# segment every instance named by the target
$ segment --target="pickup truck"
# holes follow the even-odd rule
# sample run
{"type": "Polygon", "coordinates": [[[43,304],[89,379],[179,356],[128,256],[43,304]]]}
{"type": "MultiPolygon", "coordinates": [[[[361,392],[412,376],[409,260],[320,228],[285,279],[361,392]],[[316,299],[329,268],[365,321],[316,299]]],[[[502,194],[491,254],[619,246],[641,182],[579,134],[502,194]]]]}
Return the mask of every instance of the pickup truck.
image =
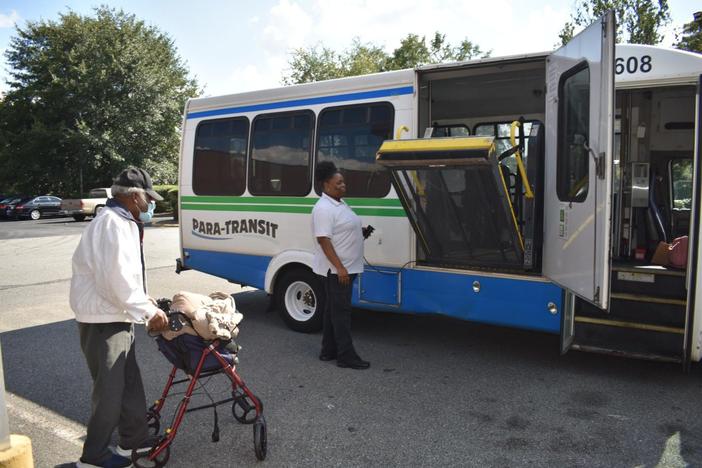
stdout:
{"type": "Polygon", "coordinates": [[[104,207],[108,199],[112,197],[110,188],[95,188],[90,191],[87,198],[77,199],[63,199],[61,205],[61,209],[66,215],[71,216],[77,221],[83,221],[87,217],[97,215],[100,210],[104,207]]]}

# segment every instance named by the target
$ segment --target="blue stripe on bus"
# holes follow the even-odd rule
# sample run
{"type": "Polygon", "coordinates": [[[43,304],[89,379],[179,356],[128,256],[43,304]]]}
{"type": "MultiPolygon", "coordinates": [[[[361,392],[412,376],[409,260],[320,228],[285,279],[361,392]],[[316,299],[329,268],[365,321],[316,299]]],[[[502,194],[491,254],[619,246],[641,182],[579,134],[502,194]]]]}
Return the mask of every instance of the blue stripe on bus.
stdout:
{"type": "MultiPolygon", "coordinates": [[[[394,282],[379,275],[401,274],[401,280],[393,284],[400,286],[399,297],[394,286],[383,292],[368,291],[366,285],[363,292],[359,291],[359,281],[354,282],[352,303],[356,307],[374,310],[420,314],[436,314],[474,322],[534,330],[556,334],[560,333],[562,302],[562,289],[552,283],[482,275],[462,274],[415,269],[402,269],[382,267],[382,273],[367,265],[361,279],[361,284],[369,285],[381,280],[388,286],[394,282]],[[550,301],[556,305],[558,313],[552,315],[547,308],[550,301]],[[473,291],[473,281],[480,282],[479,294],[473,291]]],[[[235,282],[263,289],[265,281],[265,274],[272,257],[187,249],[186,265],[191,268],[235,282]]]]}
{"type": "Polygon", "coordinates": [[[187,114],[187,119],[192,119],[230,114],[236,114],[241,113],[301,106],[359,100],[401,95],[412,94],[414,91],[412,86],[406,86],[397,88],[360,92],[310,98],[270,103],[236,107],[197,112],[192,112],[187,114]]]}
{"type": "Polygon", "coordinates": [[[534,330],[560,334],[562,302],[562,289],[550,282],[531,281],[512,278],[503,278],[486,275],[471,275],[412,269],[405,269],[402,274],[402,297],[403,307],[418,313],[433,313],[476,322],[534,330]],[[549,302],[553,302],[557,308],[558,314],[551,314],[548,309],[549,302]],[[480,289],[477,294],[473,289],[473,281],[480,282],[480,289]]]}
{"type": "Polygon", "coordinates": [[[186,249],[185,252],[186,256],[185,263],[187,267],[241,284],[254,287],[260,289],[264,289],[265,285],[265,274],[272,257],[265,256],[247,255],[202,250],[186,249]]]}

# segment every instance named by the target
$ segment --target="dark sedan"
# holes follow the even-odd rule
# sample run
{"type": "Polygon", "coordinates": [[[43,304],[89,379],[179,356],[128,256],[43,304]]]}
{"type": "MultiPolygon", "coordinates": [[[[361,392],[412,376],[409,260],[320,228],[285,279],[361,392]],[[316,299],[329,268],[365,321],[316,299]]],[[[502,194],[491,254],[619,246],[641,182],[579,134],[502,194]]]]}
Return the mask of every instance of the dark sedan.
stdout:
{"type": "Polygon", "coordinates": [[[7,209],[14,204],[20,202],[23,197],[19,196],[12,196],[4,199],[0,201],[0,218],[6,217],[7,209]]]}
{"type": "Polygon", "coordinates": [[[24,198],[15,203],[11,203],[6,209],[5,216],[9,218],[23,218],[37,220],[43,217],[61,215],[61,199],[53,196],[40,196],[36,197],[30,197],[24,198]]]}

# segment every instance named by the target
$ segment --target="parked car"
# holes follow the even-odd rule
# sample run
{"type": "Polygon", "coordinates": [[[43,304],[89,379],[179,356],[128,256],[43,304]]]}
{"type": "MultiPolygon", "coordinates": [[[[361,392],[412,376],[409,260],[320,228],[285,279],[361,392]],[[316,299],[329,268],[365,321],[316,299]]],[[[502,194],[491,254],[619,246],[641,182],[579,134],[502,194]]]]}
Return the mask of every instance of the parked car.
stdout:
{"type": "Polygon", "coordinates": [[[57,197],[45,195],[46,196],[28,197],[24,198],[15,203],[11,203],[6,209],[6,217],[20,219],[24,218],[28,219],[37,220],[43,217],[56,216],[62,215],[61,206],[61,199],[57,197]]]}
{"type": "Polygon", "coordinates": [[[105,205],[108,199],[112,197],[110,188],[96,188],[91,190],[86,198],[78,199],[63,199],[61,208],[67,216],[71,216],[77,221],[82,221],[89,216],[95,216],[105,205]]]}
{"type": "Polygon", "coordinates": [[[0,201],[0,218],[6,218],[7,209],[12,205],[19,202],[24,197],[20,196],[10,196],[0,201]]]}

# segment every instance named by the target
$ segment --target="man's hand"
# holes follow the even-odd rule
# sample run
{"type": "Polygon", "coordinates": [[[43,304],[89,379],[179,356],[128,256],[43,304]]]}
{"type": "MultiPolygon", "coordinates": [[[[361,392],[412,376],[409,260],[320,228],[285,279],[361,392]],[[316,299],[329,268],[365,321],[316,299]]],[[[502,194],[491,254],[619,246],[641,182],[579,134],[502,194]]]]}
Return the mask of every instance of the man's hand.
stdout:
{"type": "Polygon", "coordinates": [[[147,324],[147,328],[151,331],[162,331],[166,329],[168,325],[168,319],[166,315],[162,310],[158,309],[155,315],[149,320],[147,324]]]}

